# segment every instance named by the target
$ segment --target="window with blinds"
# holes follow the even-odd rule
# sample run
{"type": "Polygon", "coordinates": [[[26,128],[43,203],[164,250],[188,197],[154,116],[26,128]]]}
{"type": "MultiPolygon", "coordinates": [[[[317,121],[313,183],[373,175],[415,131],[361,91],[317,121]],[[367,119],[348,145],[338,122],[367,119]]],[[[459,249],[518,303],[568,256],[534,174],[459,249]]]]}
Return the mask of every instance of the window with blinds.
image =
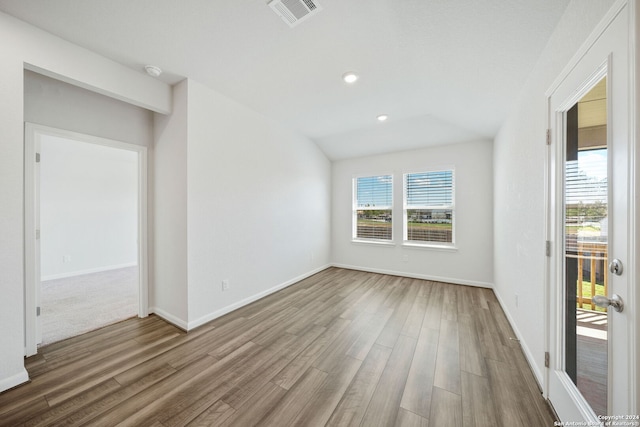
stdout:
{"type": "Polygon", "coordinates": [[[569,252],[578,252],[580,246],[586,243],[607,243],[608,225],[608,191],[607,168],[607,149],[597,149],[583,150],[577,151],[577,160],[567,160],[565,168],[565,205],[566,249],[569,252]]]}
{"type": "Polygon", "coordinates": [[[393,201],[392,186],[393,180],[391,175],[379,175],[377,176],[359,177],[354,179],[353,228],[353,238],[358,239],[392,241],[392,213],[393,201]]]}
{"type": "Polygon", "coordinates": [[[404,241],[418,243],[425,243],[448,244],[453,243],[455,209],[454,204],[454,170],[444,170],[404,174],[404,241]]]}

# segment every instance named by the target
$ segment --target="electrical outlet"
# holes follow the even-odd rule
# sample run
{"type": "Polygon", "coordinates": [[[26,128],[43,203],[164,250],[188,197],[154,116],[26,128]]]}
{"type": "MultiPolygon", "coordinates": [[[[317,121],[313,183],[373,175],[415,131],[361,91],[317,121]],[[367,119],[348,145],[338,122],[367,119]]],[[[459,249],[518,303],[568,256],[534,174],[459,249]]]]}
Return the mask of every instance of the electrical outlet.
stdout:
{"type": "Polygon", "coordinates": [[[403,255],[402,257],[402,261],[406,263],[409,261],[409,255],[403,255]]]}
{"type": "Polygon", "coordinates": [[[222,281],[222,291],[224,291],[228,290],[230,285],[229,284],[229,280],[227,279],[223,280],[222,281]]]}
{"type": "Polygon", "coordinates": [[[67,263],[71,262],[71,255],[63,255],[62,259],[63,263],[67,263]]]}

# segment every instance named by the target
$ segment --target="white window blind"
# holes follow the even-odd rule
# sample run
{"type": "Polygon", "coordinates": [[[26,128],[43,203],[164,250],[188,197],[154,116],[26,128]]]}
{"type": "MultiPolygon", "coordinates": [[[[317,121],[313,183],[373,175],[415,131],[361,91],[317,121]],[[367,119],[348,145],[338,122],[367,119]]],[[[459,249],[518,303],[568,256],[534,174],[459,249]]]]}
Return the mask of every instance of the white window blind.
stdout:
{"type": "Polygon", "coordinates": [[[360,177],[354,179],[353,229],[353,239],[392,240],[392,213],[393,199],[392,188],[393,180],[391,175],[380,175],[376,176],[360,177]]]}
{"type": "Polygon", "coordinates": [[[410,242],[453,243],[453,237],[455,210],[454,205],[454,170],[443,170],[406,174],[404,176],[404,219],[405,225],[404,230],[405,234],[404,239],[410,242]]]}
{"type": "Polygon", "coordinates": [[[577,160],[567,161],[565,178],[566,196],[565,226],[567,235],[566,250],[572,252],[578,251],[578,245],[582,242],[588,242],[592,243],[607,242],[608,226],[608,191],[607,168],[607,150],[603,149],[579,150],[577,160]]]}

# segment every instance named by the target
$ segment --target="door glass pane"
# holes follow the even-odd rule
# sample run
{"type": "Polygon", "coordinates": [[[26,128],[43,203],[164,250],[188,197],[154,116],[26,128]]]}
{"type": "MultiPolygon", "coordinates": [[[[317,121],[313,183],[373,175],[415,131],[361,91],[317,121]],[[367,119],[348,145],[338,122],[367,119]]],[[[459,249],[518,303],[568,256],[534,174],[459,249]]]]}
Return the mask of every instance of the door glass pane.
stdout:
{"type": "Polygon", "coordinates": [[[608,358],[607,331],[608,315],[607,310],[594,306],[592,295],[607,295],[608,209],[606,77],[597,84],[576,104],[566,114],[565,207],[565,370],[597,415],[607,415],[607,364],[608,358]]]}

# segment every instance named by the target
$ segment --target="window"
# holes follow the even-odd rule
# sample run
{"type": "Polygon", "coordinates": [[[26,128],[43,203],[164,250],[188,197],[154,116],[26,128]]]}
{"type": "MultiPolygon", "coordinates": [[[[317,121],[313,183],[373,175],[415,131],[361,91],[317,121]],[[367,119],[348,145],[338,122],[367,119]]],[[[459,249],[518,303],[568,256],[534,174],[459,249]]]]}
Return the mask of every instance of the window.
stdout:
{"type": "Polygon", "coordinates": [[[455,211],[454,204],[454,170],[442,170],[408,174],[404,174],[404,238],[405,242],[420,243],[450,244],[454,241],[453,237],[455,211]]]}
{"type": "Polygon", "coordinates": [[[379,176],[359,177],[354,179],[353,228],[353,238],[358,239],[392,241],[392,207],[393,203],[392,188],[392,175],[381,175],[379,176]]]}

